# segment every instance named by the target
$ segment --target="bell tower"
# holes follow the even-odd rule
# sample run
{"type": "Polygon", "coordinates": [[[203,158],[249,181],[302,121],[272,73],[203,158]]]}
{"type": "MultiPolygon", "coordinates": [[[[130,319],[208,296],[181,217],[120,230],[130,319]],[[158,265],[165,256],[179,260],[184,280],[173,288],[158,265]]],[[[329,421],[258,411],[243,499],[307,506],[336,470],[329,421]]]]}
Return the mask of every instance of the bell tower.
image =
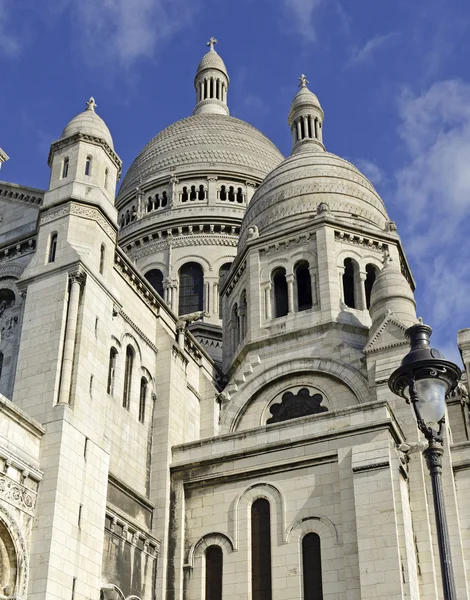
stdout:
{"type": "Polygon", "coordinates": [[[229,115],[229,110],[227,104],[227,93],[229,85],[229,79],[226,67],[222,59],[215,50],[214,45],[219,42],[212,36],[207,44],[210,49],[201,60],[197,70],[194,82],[196,93],[196,104],[193,115],[206,114],[214,114],[229,115]]]}

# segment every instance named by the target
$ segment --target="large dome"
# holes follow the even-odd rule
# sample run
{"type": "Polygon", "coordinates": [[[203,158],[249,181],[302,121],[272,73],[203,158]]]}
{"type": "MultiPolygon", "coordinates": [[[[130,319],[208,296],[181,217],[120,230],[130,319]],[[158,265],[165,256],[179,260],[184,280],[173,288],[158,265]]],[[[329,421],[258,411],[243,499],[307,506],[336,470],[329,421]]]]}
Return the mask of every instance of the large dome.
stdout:
{"type": "Polygon", "coordinates": [[[272,142],[258,130],[244,121],[224,115],[214,114],[200,114],[183,119],[169,126],[151,140],[140,153],[130,167],[123,181],[119,193],[120,198],[137,186],[163,176],[168,176],[172,173],[223,172],[262,179],[283,160],[283,156],[272,142]]]}
{"type": "Polygon", "coordinates": [[[270,233],[315,217],[319,203],[326,203],[325,209],[331,211],[332,215],[349,223],[352,217],[369,226],[384,230],[388,217],[384,204],[371,183],[354,165],[336,155],[322,151],[309,150],[293,154],[272,171],[258,189],[248,207],[244,217],[240,234],[240,247],[244,244],[250,227],[257,227],[259,234],[270,233]]]}

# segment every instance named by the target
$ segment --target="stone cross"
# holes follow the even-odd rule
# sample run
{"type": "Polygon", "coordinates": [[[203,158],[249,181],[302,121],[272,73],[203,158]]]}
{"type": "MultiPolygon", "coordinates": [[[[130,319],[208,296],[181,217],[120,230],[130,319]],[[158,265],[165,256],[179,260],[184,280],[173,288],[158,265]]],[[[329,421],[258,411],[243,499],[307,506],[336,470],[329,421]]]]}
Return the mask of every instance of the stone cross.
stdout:
{"type": "Polygon", "coordinates": [[[302,74],[299,79],[299,87],[302,88],[307,87],[307,85],[309,82],[304,74],[302,74]]]}
{"type": "Polygon", "coordinates": [[[88,110],[95,111],[95,109],[97,106],[97,105],[93,97],[90,97],[90,98],[87,103],[86,101],[87,109],[88,110]]]}
{"type": "Polygon", "coordinates": [[[218,43],[218,40],[214,37],[212,36],[209,40],[206,45],[209,46],[211,51],[214,51],[214,45],[218,43]]]}

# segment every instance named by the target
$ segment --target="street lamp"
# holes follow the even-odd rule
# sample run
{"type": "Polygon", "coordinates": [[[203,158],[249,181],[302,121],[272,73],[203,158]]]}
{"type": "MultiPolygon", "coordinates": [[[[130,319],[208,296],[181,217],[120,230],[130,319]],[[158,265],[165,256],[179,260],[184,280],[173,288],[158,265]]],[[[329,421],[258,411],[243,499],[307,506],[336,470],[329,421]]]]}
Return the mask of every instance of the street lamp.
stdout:
{"type": "Polygon", "coordinates": [[[461,376],[461,372],[458,366],[444,358],[440,352],[430,346],[431,327],[419,322],[407,329],[405,333],[411,347],[410,351],[403,359],[400,367],[391,374],[388,384],[393,393],[404,398],[408,404],[412,404],[418,427],[428,442],[428,448],[423,452],[431,477],[444,595],[444,600],[457,600],[452,564],[448,528],[445,510],[442,482],[443,428],[445,420],[446,396],[456,387],[461,376]]]}

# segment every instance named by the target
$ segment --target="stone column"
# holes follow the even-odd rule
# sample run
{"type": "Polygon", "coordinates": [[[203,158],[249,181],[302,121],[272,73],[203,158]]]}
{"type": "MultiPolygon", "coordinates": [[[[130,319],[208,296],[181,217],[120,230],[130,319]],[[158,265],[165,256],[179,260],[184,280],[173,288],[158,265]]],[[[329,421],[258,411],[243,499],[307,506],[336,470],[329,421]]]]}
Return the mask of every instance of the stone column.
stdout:
{"type": "Polygon", "coordinates": [[[358,304],[357,308],[363,310],[367,310],[367,305],[365,289],[365,281],[367,277],[367,273],[361,271],[358,276],[358,281],[356,286],[355,286],[358,298],[358,304]],[[359,285],[359,291],[357,288],[359,285]]]}
{"type": "Polygon", "coordinates": [[[81,286],[84,284],[86,276],[83,272],[69,274],[70,283],[71,281],[69,294],[68,307],[62,364],[61,380],[58,403],[68,404],[70,396],[76,333],[80,293],[81,286]]]}
{"type": "Polygon", "coordinates": [[[272,317],[271,294],[271,282],[269,282],[263,286],[264,306],[264,318],[270,320],[272,317]]]}
{"type": "Polygon", "coordinates": [[[319,301],[317,283],[317,271],[315,267],[310,267],[309,270],[311,281],[312,302],[312,306],[318,305],[319,301]]]}
{"type": "Polygon", "coordinates": [[[302,136],[301,127],[300,119],[296,121],[297,133],[297,138],[299,141],[302,140],[302,136]]]}
{"type": "Polygon", "coordinates": [[[303,118],[304,125],[304,129],[305,137],[308,138],[310,137],[309,134],[308,118],[309,117],[305,116],[303,118]]]}
{"type": "Polygon", "coordinates": [[[294,275],[289,273],[286,277],[287,286],[288,294],[288,312],[289,314],[294,313],[294,275]]]}
{"type": "Polygon", "coordinates": [[[345,267],[343,266],[339,266],[338,269],[339,284],[340,296],[340,302],[344,303],[344,289],[343,276],[345,271],[345,267]]]}

